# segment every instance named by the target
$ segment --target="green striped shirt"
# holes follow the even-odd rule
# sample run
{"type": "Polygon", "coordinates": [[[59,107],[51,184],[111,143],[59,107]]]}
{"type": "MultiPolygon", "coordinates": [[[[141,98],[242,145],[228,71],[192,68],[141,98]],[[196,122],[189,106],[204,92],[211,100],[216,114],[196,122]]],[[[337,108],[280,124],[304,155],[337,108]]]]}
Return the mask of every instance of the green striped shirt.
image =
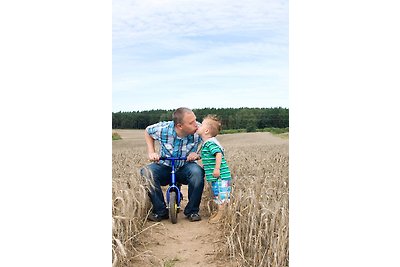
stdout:
{"type": "Polygon", "coordinates": [[[201,153],[202,161],[204,168],[205,173],[207,182],[213,182],[219,179],[213,176],[213,171],[215,167],[216,158],[215,155],[217,152],[222,153],[222,159],[220,169],[220,178],[223,180],[227,180],[231,179],[231,174],[228,166],[224,156],[224,151],[222,147],[219,143],[216,138],[209,138],[202,146],[201,153]]]}

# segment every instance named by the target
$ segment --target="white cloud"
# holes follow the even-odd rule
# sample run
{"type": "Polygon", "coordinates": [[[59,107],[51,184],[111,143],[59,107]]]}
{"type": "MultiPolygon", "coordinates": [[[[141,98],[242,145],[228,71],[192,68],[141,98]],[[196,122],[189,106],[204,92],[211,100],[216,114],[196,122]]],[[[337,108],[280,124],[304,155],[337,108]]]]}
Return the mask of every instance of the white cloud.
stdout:
{"type": "Polygon", "coordinates": [[[288,1],[261,1],[257,0],[247,1],[186,1],[180,0],[170,1],[137,1],[113,0],[113,111],[130,110],[140,106],[144,109],[161,108],[169,95],[175,96],[179,94],[179,98],[171,98],[167,102],[172,103],[196,99],[197,103],[202,103],[202,95],[212,92],[224,95],[224,100],[219,103],[233,106],[252,106],[258,104],[262,107],[275,105],[288,107],[288,1]],[[252,98],[242,96],[244,91],[251,92],[252,98]],[[154,99],[161,99],[156,103],[154,99]],[[195,94],[197,98],[191,98],[195,94]],[[262,100],[264,95],[266,100],[262,100]]]}
{"type": "Polygon", "coordinates": [[[120,41],[133,40],[136,42],[144,42],[153,40],[161,37],[169,39],[177,35],[182,36],[195,36],[205,34],[217,34],[234,31],[247,31],[248,29],[259,30],[273,30],[287,25],[288,13],[288,5],[287,1],[272,1],[258,0],[242,1],[212,0],[190,1],[175,0],[165,1],[155,0],[137,1],[113,0],[113,34],[114,41],[120,41]]]}

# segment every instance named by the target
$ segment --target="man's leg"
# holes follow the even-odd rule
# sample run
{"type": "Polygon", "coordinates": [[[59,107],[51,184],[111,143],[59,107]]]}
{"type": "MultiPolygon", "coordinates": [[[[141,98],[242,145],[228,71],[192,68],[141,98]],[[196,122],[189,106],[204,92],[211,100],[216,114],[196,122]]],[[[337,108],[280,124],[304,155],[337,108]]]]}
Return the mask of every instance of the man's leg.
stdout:
{"type": "Polygon", "coordinates": [[[150,184],[149,189],[149,194],[153,207],[153,213],[154,213],[160,216],[166,216],[168,213],[165,201],[161,187],[169,184],[171,168],[170,167],[155,163],[152,163],[141,169],[140,173],[145,178],[150,180],[151,184],[154,184],[154,189],[150,184]]]}
{"type": "Polygon", "coordinates": [[[176,173],[177,181],[183,184],[188,185],[188,197],[189,201],[185,208],[184,213],[186,216],[190,216],[192,214],[199,214],[199,208],[203,191],[204,185],[204,171],[198,164],[193,162],[189,162],[179,169],[176,173]]]}

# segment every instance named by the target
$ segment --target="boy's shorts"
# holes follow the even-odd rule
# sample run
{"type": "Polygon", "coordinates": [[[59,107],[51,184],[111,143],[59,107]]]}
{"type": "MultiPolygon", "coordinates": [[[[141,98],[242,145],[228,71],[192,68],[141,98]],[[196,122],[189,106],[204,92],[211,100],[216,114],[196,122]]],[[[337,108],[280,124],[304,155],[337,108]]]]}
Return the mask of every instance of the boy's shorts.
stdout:
{"type": "Polygon", "coordinates": [[[213,196],[213,200],[216,204],[220,205],[226,203],[228,203],[230,199],[231,187],[231,180],[224,180],[218,179],[217,181],[213,182],[211,182],[211,187],[213,196]]]}

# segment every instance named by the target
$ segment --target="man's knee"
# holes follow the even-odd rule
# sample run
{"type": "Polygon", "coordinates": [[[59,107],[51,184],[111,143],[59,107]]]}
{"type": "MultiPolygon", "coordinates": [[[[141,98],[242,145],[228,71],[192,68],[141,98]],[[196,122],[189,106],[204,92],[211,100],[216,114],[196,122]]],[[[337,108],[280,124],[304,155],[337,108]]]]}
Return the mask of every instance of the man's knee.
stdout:
{"type": "Polygon", "coordinates": [[[149,180],[153,180],[153,173],[150,167],[149,166],[149,165],[145,166],[140,169],[140,175],[145,178],[149,180]]]}
{"type": "Polygon", "coordinates": [[[199,177],[203,178],[204,176],[204,172],[203,167],[202,169],[199,165],[195,164],[192,164],[190,167],[190,172],[192,177],[197,177],[195,178],[199,177]]]}
{"type": "Polygon", "coordinates": [[[190,168],[191,175],[189,183],[190,183],[195,186],[200,186],[200,187],[204,186],[204,171],[199,165],[195,164],[190,168]]]}

